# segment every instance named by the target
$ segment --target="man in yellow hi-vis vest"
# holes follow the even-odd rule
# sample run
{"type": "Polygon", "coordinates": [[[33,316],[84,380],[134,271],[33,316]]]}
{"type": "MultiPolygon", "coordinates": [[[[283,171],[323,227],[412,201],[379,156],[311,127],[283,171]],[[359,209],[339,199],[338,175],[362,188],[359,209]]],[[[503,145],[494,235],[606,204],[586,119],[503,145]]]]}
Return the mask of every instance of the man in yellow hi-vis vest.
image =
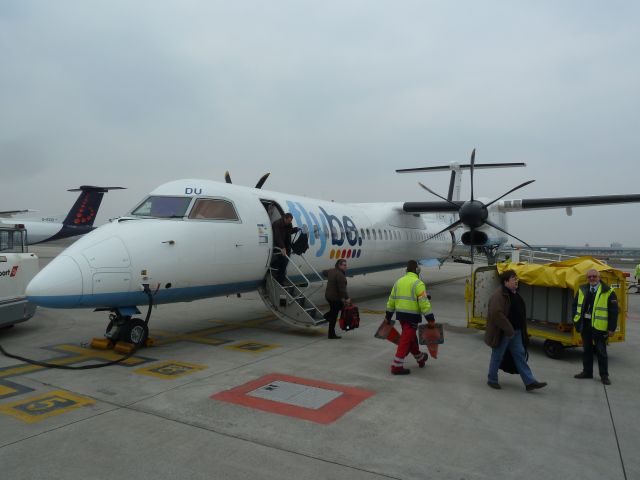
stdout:
{"type": "Polygon", "coordinates": [[[395,375],[402,375],[409,374],[410,370],[404,368],[404,359],[411,352],[421,368],[424,367],[428,357],[426,352],[420,352],[416,335],[417,327],[424,315],[432,329],[435,324],[435,319],[431,311],[431,305],[428,298],[425,285],[419,277],[419,268],[416,260],[410,260],[407,264],[406,274],[395,282],[388,300],[385,318],[390,321],[394,313],[401,325],[402,331],[397,349],[391,368],[391,373],[395,375]]]}
{"type": "Polygon", "coordinates": [[[607,341],[608,337],[612,336],[617,328],[618,306],[616,294],[610,286],[600,280],[600,273],[594,269],[589,269],[586,274],[588,283],[579,288],[574,301],[574,323],[577,330],[581,332],[583,348],[583,371],[573,377],[580,379],[593,378],[593,352],[595,343],[595,351],[598,361],[599,372],[602,383],[606,385],[611,385],[608,372],[607,341]]]}

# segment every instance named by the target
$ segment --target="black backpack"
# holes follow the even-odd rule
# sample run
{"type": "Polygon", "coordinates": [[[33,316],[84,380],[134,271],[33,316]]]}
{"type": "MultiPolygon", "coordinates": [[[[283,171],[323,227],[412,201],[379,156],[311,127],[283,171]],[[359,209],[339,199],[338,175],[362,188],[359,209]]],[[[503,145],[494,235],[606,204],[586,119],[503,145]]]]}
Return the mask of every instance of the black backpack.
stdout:
{"type": "Polygon", "coordinates": [[[302,231],[298,231],[292,241],[291,245],[291,249],[294,254],[301,255],[305,253],[309,248],[308,235],[302,231]]]}

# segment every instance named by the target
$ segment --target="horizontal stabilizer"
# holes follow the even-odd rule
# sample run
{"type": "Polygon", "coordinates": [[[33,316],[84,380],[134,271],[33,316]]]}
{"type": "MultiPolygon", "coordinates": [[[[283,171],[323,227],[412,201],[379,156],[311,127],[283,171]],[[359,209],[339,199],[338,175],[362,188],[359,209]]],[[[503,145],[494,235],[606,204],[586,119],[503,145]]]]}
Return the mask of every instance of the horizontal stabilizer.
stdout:
{"type": "MultiPolygon", "coordinates": [[[[471,164],[459,164],[453,163],[449,165],[426,167],[422,167],[403,169],[397,169],[395,173],[415,173],[422,172],[443,171],[456,170],[454,169],[465,170],[471,169],[471,164]]],[[[473,166],[474,169],[485,169],[519,167],[524,167],[527,165],[522,162],[512,162],[510,163],[487,163],[479,164],[475,163],[473,166]]]]}
{"type": "Polygon", "coordinates": [[[127,189],[124,187],[106,187],[96,186],[84,185],[74,189],[70,189],[67,191],[74,192],[80,191],[87,192],[100,192],[105,193],[110,190],[121,189],[127,189]]]}

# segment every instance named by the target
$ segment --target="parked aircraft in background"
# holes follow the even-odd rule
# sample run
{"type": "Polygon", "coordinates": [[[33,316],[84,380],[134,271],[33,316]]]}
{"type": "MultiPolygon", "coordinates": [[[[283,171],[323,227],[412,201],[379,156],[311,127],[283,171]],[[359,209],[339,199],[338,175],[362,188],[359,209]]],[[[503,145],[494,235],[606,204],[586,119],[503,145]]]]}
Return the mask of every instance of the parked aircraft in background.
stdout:
{"type": "Polygon", "coordinates": [[[5,211],[0,213],[0,217],[8,217],[0,219],[0,223],[11,225],[22,224],[27,231],[28,244],[36,244],[85,234],[95,229],[93,224],[99,209],[104,193],[110,190],[124,188],[122,187],[102,187],[85,185],[68,191],[81,192],[76,201],[65,217],[59,216],[20,216],[16,214],[32,212],[31,210],[5,211]]]}
{"type": "MultiPolygon", "coordinates": [[[[378,203],[338,203],[235,185],[227,175],[227,183],[196,179],[176,180],[160,186],[126,216],[114,220],[78,240],[47,265],[27,286],[28,300],[43,307],[64,308],[95,308],[111,312],[107,338],[141,344],[146,340],[151,304],[173,303],[258,290],[268,307],[279,317],[293,324],[312,326],[322,324],[322,317],[304,290],[321,276],[317,272],[331,267],[339,257],[349,259],[348,273],[354,275],[406,266],[407,259],[447,259],[458,242],[455,230],[463,227],[462,241],[471,248],[493,247],[507,241],[506,212],[538,208],[561,208],[612,203],[640,202],[640,195],[626,195],[519,200],[505,200],[481,201],[473,197],[468,202],[442,197],[442,202],[378,203]],[[278,253],[273,244],[272,222],[288,211],[293,214],[294,224],[308,234],[309,249],[306,254],[292,257],[288,271],[291,284],[284,287],[274,281],[270,271],[271,258],[278,253]],[[132,318],[138,311],[137,306],[149,304],[146,321],[132,318]]],[[[469,165],[451,165],[453,172],[469,167],[473,183],[474,155],[469,165]]],[[[531,182],[527,182],[507,192],[511,192],[531,182]]],[[[262,187],[266,176],[256,186],[262,187]]]]}

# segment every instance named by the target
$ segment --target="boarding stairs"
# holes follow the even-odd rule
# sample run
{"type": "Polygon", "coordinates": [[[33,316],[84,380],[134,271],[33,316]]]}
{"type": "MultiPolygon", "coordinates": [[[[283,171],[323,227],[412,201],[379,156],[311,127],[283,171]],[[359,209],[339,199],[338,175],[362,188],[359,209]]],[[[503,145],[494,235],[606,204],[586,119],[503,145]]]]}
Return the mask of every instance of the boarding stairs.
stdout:
{"type": "Polygon", "coordinates": [[[307,260],[303,255],[296,255],[295,259],[301,259],[302,266],[306,266],[311,273],[303,274],[303,269],[291,258],[288,265],[285,285],[281,285],[274,277],[276,269],[271,267],[266,275],[264,283],[258,289],[261,298],[274,315],[285,322],[298,327],[316,327],[327,323],[321,311],[311,300],[311,296],[325,286],[324,278],[307,260]]]}

